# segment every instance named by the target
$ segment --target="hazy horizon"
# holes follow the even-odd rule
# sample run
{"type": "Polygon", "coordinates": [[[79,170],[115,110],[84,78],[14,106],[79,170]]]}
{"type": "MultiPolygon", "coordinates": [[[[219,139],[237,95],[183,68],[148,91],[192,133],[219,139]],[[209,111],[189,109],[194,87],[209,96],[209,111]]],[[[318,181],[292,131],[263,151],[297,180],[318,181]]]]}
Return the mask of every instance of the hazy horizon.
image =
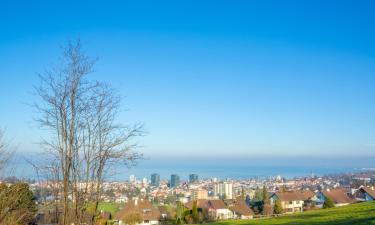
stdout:
{"type": "MultiPolygon", "coordinates": [[[[309,176],[313,173],[320,176],[330,174],[336,174],[349,172],[353,173],[371,170],[375,170],[374,162],[375,156],[370,157],[366,156],[328,156],[330,157],[316,155],[314,156],[252,156],[242,157],[238,156],[226,157],[209,157],[167,156],[151,157],[139,160],[136,166],[128,168],[124,165],[118,165],[110,169],[110,176],[106,177],[109,180],[123,181],[128,179],[129,175],[133,174],[140,178],[149,178],[152,173],[156,173],[160,174],[162,179],[169,179],[171,174],[178,174],[182,180],[186,180],[189,174],[193,173],[198,174],[200,178],[211,178],[216,177],[222,179],[230,178],[233,179],[245,179],[257,177],[261,178],[279,175],[288,178],[309,176]]],[[[45,159],[42,155],[38,155],[38,158],[31,154],[24,154],[16,156],[10,165],[8,176],[13,175],[22,178],[36,178],[37,174],[28,161],[30,161],[36,164],[43,165],[43,160],[39,161],[38,159],[45,159]]]]}

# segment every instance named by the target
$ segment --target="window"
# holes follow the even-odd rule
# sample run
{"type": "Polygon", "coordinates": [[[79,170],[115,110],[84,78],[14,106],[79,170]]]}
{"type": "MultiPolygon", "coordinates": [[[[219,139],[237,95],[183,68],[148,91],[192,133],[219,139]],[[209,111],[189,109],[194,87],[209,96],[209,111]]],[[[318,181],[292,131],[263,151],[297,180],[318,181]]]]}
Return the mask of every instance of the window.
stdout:
{"type": "Polygon", "coordinates": [[[296,204],[300,204],[300,201],[296,201],[296,204]]]}
{"type": "Polygon", "coordinates": [[[291,201],[289,201],[289,204],[293,204],[293,202],[291,201]]]}

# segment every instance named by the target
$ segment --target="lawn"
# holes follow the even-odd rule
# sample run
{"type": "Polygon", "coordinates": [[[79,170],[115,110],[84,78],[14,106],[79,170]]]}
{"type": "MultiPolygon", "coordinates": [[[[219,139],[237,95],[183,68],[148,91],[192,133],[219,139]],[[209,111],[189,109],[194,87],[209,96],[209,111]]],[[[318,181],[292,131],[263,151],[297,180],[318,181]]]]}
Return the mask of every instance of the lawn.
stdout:
{"type": "Polygon", "coordinates": [[[375,224],[375,201],[370,202],[354,204],[346,206],[329,209],[316,210],[302,213],[298,214],[281,216],[276,218],[261,219],[228,221],[224,221],[212,223],[209,225],[227,225],[231,224],[240,225],[253,225],[251,224],[268,225],[278,224],[287,225],[331,225],[335,224],[342,225],[346,224],[353,225],[364,225],[375,224]]]}
{"type": "Polygon", "coordinates": [[[100,203],[98,208],[100,209],[98,210],[102,210],[108,212],[110,212],[114,217],[119,210],[120,208],[120,206],[124,205],[124,203],[120,204],[122,203],[105,202],[101,202],[103,203],[100,203]]]}

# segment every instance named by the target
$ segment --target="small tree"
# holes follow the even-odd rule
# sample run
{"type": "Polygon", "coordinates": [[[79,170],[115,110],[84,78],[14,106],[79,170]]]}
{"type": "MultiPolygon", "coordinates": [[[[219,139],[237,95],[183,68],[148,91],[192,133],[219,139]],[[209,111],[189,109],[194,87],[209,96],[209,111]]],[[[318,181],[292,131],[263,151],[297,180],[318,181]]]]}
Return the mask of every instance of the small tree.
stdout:
{"type": "Polygon", "coordinates": [[[182,224],[183,222],[184,207],[183,206],[181,202],[179,201],[177,202],[176,211],[176,222],[174,223],[178,224],[182,224]]]}
{"type": "Polygon", "coordinates": [[[262,214],[265,215],[272,215],[273,212],[272,205],[268,203],[264,204],[263,207],[262,214]]]}
{"type": "Polygon", "coordinates": [[[270,205],[268,193],[266,186],[263,186],[262,193],[262,200],[261,204],[262,212],[263,215],[268,215],[272,214],[273,210],[272,211],[272,206],[270,205]]]}
{"type": "Polygon", "coordinates": [[[262,193],[262,200],[264,204],[267,203],[268,203],[268,192],[266,186],[263,186],[262,193]]]}
{"type": "Polygon", "coordinates": [[[196,199],[193,203],[192,210],[192,218],[194,222],[195,223],[199,223],[199,217],[197,203],[196,199]]]}
{"type": "Polygon", "coordinates": [[[143,217],[141,213],[137,212],[132,212],[125,214],[123,218],[122,217],[122,221],[126,224],[131,225],[135,225],[139,223],[142,223],[143,219],[143,217]]]}
{"type": "Polygon", "coordinates": [[[323,207],[324,209],[331,208],[335,207],[335,205],[332,199],[328,197],[327,196],[323,205],[323,207]]]}
{"type": "Polygon", "coordinates": [[[277,214],[281,214],[283,213],[283,209],[282,207],[281,202],[278,198],[275,202],[274,207],[274,213],[277,214]]]}

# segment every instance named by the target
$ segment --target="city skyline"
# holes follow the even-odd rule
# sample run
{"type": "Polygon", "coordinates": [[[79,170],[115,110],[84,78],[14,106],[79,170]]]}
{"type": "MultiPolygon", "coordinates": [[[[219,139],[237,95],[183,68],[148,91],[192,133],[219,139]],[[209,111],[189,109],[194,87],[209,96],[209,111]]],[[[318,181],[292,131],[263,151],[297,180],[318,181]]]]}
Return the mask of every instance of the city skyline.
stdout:
{"type": "MultiPolygon", "coordinates": [[[[213,157],[290,156],[320,155],[325,156],[375,156],[375,105],[371,103],[375,96],[375,68],[373,62],[375,55],[372,4],[370,0],[357,5],[354,1],[343,2],[338,5],[331,3],[318,4],[298,2],[287,4],[274,1],[273,4],[253,3],[232,4],[207,2],[175,6],[173,2],[162,4],[149,3],[141,6],[136,3],[124,3],[117,5],[107,5],[110,15],[96,3],[89,6],[91,10],[81,13],[82,2],[74,10],[61,5],[69,13],[63,14],[50,3],[44,2],[32,4],[28,7],[19,7],[19,11],[5,10],[0,16],[1,21],[7,21],[0,38],[0,94],[7,97],[0,98],[1,112],[0,123],[6,130],[7,136],[20,154],[40,151],[38,143],[45,134],[33,121],[35,114],[29,105],[37,99],[31,94],[34,85],[38,85],[37,74],[58,63],[61,47],[66,41],[80,37],[84,45],[84,49],[90,56],[99,58],[92,77],[113,85],[125,98],[119,120],[123,123],[144,122],[147,136],[137,139],[145,156],[151,159],[157,157],[213,157]],[[273,14],[277,19],[268,18],[269,13],[273,14]]],[[[4,9],[18,7],[10,2],[5,4],[4,9]]]]}

